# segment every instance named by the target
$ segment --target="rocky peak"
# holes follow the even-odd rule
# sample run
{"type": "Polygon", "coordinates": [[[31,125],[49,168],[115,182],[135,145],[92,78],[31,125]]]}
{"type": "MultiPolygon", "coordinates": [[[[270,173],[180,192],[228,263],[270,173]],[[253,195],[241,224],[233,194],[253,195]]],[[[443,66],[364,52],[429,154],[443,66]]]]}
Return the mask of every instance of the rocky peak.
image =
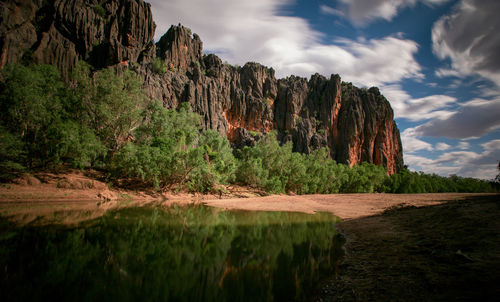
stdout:
{"type": "Polygon", "coordinates": [[[102,1],[92,0],[88,1],[72,0],[38,1],[23,0],[19,1],[1,1],[0,6],[0,16],[2,21],[0,25],[0,67],[10,62],[18,62],[22,60],[42,64],[50,64],[58,66],[65,79],[78,61],[82,59],[88,61],[96,67],[103,67],[120,63],[126,65],[139,62],[152,51],[155,26],[152,17],[150,5],[140,0],[106,0],[102,1]]]}
{"type": "Polygon", "coordinates": [[[66,79],[78,60],[85,60],[97,68],[116,66],[133,68],[144,77],[145,89],[150,98],[161,100],[166,108],[176,108],[181,102],[188,102],[194,110],[201,115],[203,128],[215,130],[229,138],[233,146],[240,147],[253,144],[271,130],[275,130],[281,143],[292,142],[295,151],[308,153],[322,147],[327,147],[331,157],[338,162],[352,165],[367,162],[387,167],[389,175],[403,169],[402,147],[400,137],[389,102],[382,96],[377,88],[361,89],[347,83],[342,83],[339,75],[323,76],[315,73],[309,79],[293,76],[276,80],[274,70],[258,63],[250,62],[241,67],[223,64],[221,59],[213,54],[203,55],[201,38],[182,25],[172,26],[155,45],[152,41],[155,29],[150,6],[141,0],[55,0],[51,1],[35,0],[7,0],[0,2],[0,68],[6,64],[24,61],[56,65],[66,79]],[[153,68],[158,59],[164,65],[166,70],[153,68]]]}
{"type": "Polygon", "coordinates": [[[164,61],[168,69],[173,70],[177,70],[180,72],[193,72],[194,67],[196,66],[204,69],[204,63],[202,53],[202,42],[197,34],[192,34],[191,30],[179,24],[178,26],[171,26],[169,30],[164,34],[156,44],[157,51],[157,56],[164,61]]]}
{"type": "Polygon", "coordinates": [[[240,76],[240,82],[241,86],[245,89],[248,94],[255,98],[268,100],[272,103],[276,97],[277,92],[277,88],[274,70],[258,63],[253,62],[249,62],[244,65],[239,72],[240,76]]]}

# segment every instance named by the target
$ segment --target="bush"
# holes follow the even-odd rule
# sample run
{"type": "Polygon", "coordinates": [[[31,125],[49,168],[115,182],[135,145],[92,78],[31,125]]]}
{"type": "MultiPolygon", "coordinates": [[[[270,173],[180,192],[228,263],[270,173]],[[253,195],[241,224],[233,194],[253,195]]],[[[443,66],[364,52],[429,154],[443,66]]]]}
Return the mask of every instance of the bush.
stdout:
{"type": "Polygon", "coordinates": [[[234,179],[235,161],[228,141],[217,133],[209,130],[199,134],[200,116],[191,112],[187,103],[182,104],[178,110],[166,110],[158,100],[150,103],[143,113],[143,123],[135,132],[135,140],[125,145],[112,157],[112,172],[115,177],[126,177],[139,178],[146,184],[152,185],[158,189],[169,189],[175,187],[185,187],[191,191],[204,192],[213,190],[216,185],[228,183],[234,179]]]}
{"type": "Polygon", "coordinates": [[[106,18],[107,12],[105,8],[102,5],[98,4],[99,5],[94,5],[92,8],[94,12],[98,15],[103,18],[106,18]]]}
{"type": "MultiPolygon", "coordinates": [[[[54,162],[58,156],[58,142],[53,135],[57,126],[68,119],[67,109],[69,100],[69,92],[62,81],[59,73],[55,67],[48,65],[36,65],[28,67],[20,65],[9,65],[2,71],[3,81],[0,85],[1,117],[1,122],[6,131],[13,135],[22,142],[25,155],[25,163],[29,168],[42,167],[54,162]]],[[[56,139],[63,139],[59,135],[56,139]]]]}
{"type": "Polygon", "coordinates": [[[420,172],[412,172],[405,169],[396,174],[392,175],[385,183],[386,191],[393,193],[432,193],[455,192],[469,193],[480,192],[495,192],[496,190],[492,184],[488,181],[471,178],[465,178],[454,175],[448,177],[444,177],[434,174],[427,174],[420,172]]]}
{"type": "Polygon", "coordinates": [[[157,57],[152,61],[152,68],[155,73],[162,75],[166,73],[168,69],[165,63],[161,58],[157,57]]]}
{"type": "Polygon", "coordinates": [[[8,132],[4,128],[0,126],[0,181],[7,181],[19,176],[19,174],[25,170],[23,165],[22,165],[25,159],[25,155],[23,142],[21,141],[19,137],[8,132]]]}
{"type": "Polygon", "coordinates": [[[103,69],[92,74],[88,65],[80,61],[73,74],[74,88],[75,97],[73,106],[75,109],[74,117],[82,124],[92,130],[106,147],[110,156],[119,149],[122,144],[128,141],[133,134],[133,130],[141,125],[142,120],[140,115],[147,103],[146,97],[142,87],[142,83],[137,74],[129,70],[127,70],[121,74],[117,74],[112,68],[103,69]]]}
{"type": "Polygon", "coordinates": [[[104,160],[105,149],[92,130],[76,120],[78,116],[81,120],[82,112],[78,105],[77,99],[62,80],[58,71],[55,67],[48,65],[35,65],[27,67],[22,65],[9,65],[2,72],[3,80],[0,84],[1,96],[0,95],[1,104],[2,150],[14,155],[3,161],[3,165],[9,164],[9,171],[18,170],[23,166],[30,168],[51,168],[63,163],[69,163],[78,169],[91,166],[99,159],[104,160]]]}
{"type": "Polygon", "coordinates": [[[51,143],[51,145],[46,147],[51,150],[50,154],[52,154],[51,162],[57,164],[65,162],[70,164],[75,168],[81,169],[88,167],[95,166],[99,160],[102,165],[106,152],[106,148],[98,139],[91,130],[86,127],[79,124],[74,121],[69,120],[67,121],[59,121],[52,126],[49,130],[48,136],[51,143]]]}

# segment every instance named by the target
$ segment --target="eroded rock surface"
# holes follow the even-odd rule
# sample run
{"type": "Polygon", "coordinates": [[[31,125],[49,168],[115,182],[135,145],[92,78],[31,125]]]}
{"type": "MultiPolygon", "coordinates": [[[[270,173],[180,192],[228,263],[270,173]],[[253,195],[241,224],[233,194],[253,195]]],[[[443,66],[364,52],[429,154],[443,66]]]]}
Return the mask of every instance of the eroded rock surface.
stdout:
{"type": "Polygon", "coordinates": [[[141,0],[114,0],[96,1],[63,0],[47,1],[10,0],[0,3],[0,68],[6,64],[23,61],[56,65],[66,79],[78,60],[85,60],[97,68],[109,66],[126,66],[135,70],[144,77],[145,86],[148,96],[162,101],[166,108],[176,108],[181,102],[189,102],[192,108],[202,116],[202,124],[205,129],[213,129],[228,137],[234,146],[252,145],[271,130],[275,130],[281,143],[293,142],[295,151],[308,153],[322,147],[328,147],[331,157],[339,162],[351,165],[367,162],[385,166],[391,175],[403,168],[402,146],[398,129],[395,123],[391,106],[376,88],[360,89],[350,84],[342,83],[339,75],[333,75],[328,78],[318,74],[312,75],[310,79],[293,76],[282,79],[276,79],[274,70],[254,62],[247,63],[242,67],[225,64],[214,54],[203,55],[201,38],[182,25],[171,27],[156,44],[152,43],[155,29],[150,6],[141,0]]]}

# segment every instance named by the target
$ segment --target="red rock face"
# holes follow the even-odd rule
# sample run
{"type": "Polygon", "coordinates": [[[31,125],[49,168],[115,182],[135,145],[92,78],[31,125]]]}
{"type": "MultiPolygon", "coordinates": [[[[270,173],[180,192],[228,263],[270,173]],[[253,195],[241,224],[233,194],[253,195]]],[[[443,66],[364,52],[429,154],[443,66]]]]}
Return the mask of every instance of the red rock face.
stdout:
{"type": "Polygon", "coordinates": [[[0,65],[21,61],[25,49],[31,49],[31,55],[36,62],[57,65],[66,78],[78,60],[84,59],[97,68],[112,66],[123,68],[132,68],[144,77],[146,93],[152,98],[162,100],[165,107],[176,108],[181,102],[189,102],[193,110],[201,114],[203,127],[217,131],[228,138],[235,147],[250,145],[273,129],[282,143],[293,142],[294,151],[308,153],[322,147],[328,148],[331,158],[351,166],[365,161],[386,167],[389,175],[403,169],[402,149],[399,132],[393,118],[393,112],[388,101],[380,94],[377,88],[362,89],[343,83],[338,75],[333,75],[329,78],[316,74],[309,79],[292,76],[277,80],[273,70],[257,63],[247,63],[242,67],[226,65],[215,55],[202,55],[202,40],[183,26],[172,26],[156,45],[151,44],[155,27],[149,5],[140,0],[108,0],[102,5],[106,12],[104,16],[97,12],[91,2],[74,0],[57,0],[52,3],[41,1],[7,1],[0,2],[0,65]],[[162,74],[153,68],[153,61],[160,59],[169,70],[162,74]]]}

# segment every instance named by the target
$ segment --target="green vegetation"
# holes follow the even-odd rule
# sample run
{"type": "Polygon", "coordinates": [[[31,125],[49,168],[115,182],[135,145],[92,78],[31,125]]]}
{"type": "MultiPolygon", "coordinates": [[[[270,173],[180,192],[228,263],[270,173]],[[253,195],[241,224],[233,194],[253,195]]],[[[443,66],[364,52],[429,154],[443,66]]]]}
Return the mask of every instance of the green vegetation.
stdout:
{"type": "Polygon", "coordinates": [[[103,18],[106,18],[107,12],[105,8],[100,4],[96,5],[95,4],[92,8],[96,14],[103,18]]]}
{"type": "Polygon", "coordinates": [[[153,59],[152,66],[154,72],[158,74],[162,75],[166,73],[168,69],[165,63],[160,57],[155,57],[157,58],[153,59]]]}
{"type": "Polygon", "coordinates": [[[386,181],[387,192],[394,193],[430,193],[453,192],[493,192],[498,191],[498,187],[491,183],[490,182],[473,178],[466,178],[453,175],[449,177],[444,177],[434,174],[431,175],[419,172],[411,172],[407,170],[404,170],[392,176],[386,181]]]}
{"type": "MultiPolygon", "coordinates": [[[[280,145],[274,132],[267,134],[252,148],[246,147],[240,150],[232,150],[227,139],[212,131],[201,131],[199,115],[192,112],[188,103],[181,104],[177,110],[167,110],[160,101],[148,100],[142,88],[143,84],[136,73],[127,70],[118,74],[114,69],[92,70],[86,63],[79,63],[74,71],[69,84],[64,83],[55,67],[46,65],[8,65],[1,71],[0,92],[0,181],[8,181],[26,170],[55,169],[63,165],[69,165],[75,168],[97,168],[108,172],[110,180],[123,181],[153,187],[159,190],[182,189],[199,192],[221,191],[221,184],[237,183],[262,189],[274,193],[292,193],[300,194],[323,193],[362,193],[381,192],[404,193],[459,192],[489,192],[498,190],[498,185],[485,181],[455,176],[448,177],[405,171],[388,177],[384,168],[365,163],[350,168],[329,158],[327,150],[323,149],[306,154],[292,152],[292,143],[280,145]]],[[[260,137],[258,132],[249,132],[256,137],[260,137]]]]}
{"type": "Polygon", "coordinates": [[[86,124],[78,123],[75,117],[79,114],[75,110],[75,102],[77,98],[67,89],[55,67],[44,65],[27,67],[20,65],[11,65],[2,70],[3,80],[0,84],[0,96],[1,136],[7,139],[2,141],[2,150],[9,150],[9,156],[0,158],[1,163],[15,169],[19,165],[29,168],[52,167],[61,163],[66,162],[80,168],[88,166],[103,154],[104,149],[94,133],[86,124]]]}
{"type": "Polygon", "coordinates": [[[330,193],[348,192],[353,193],[369,193],[383,190],[383,185],[386,179],[386,172],[384,168],[366,163],[356,166],[351,169],[328,158],[326,149],[321,149],[309,154],[302,154],[292,151],[292,144],[290,143],[280,146],[276,138],[276,134],[272,132],[257,143],[253,148],[246,147],[237,151],[238,165],[236,172],[236,178],[238,182],[249,186],[261,188],[269,192],[278,193],[293,192],[297,194],[330,193]]]}

